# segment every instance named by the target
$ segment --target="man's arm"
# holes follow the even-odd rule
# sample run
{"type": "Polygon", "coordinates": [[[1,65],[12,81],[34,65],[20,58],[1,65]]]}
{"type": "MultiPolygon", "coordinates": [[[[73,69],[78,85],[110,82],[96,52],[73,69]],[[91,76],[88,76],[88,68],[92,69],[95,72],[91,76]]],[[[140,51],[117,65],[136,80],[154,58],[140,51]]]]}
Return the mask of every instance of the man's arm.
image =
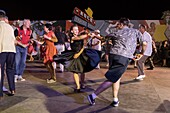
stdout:
{"type": "Polygon", "coordinates": [[[19,35],[17,27],[14,31],[14,36],[17,37],[19,35]]]}
{"type": "Polygon", "coordinates": [[[17,40],[21,40],[21,37],[19,36],[19,32],[17,27],[14,31],[14,35],[16,39],[17,40]]]}
{"type": "Polygon", "coordinates": [[[144,54],[145,50],[146,52],[147,42],[143,42],[142,45],[142,49],[141,54],[144,54]]]}
{"type": "Polygon", "coordinates": [[[103,38],[102,36],[96,35],[93,37],[96,38],[100,40],[104,39],[103,38]]]}

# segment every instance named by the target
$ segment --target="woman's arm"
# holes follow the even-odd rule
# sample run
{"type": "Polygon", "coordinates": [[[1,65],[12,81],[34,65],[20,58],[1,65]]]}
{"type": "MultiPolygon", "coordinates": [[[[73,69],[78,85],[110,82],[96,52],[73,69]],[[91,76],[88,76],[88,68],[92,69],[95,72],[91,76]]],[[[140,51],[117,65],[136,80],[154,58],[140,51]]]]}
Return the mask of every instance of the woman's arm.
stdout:
{"type": "Polygon", "coordinates": [[[52,36],[51,40],[54,42],[58,42],[58,40],[56,36],[54,35],[56,34],[52,34],[52,36]]]}
{"type": "Polygon", "coordinates": [[[58,42],[58,40],[56,36],[54,35],[56,34],[52,34],[52,37],[48,37],[45,33],[44,35],[44,38],[54,42],[58,42]]]}
{"type": "Polygon", "coordinates": [[[74,36],[73,35],[72,40],[83,40],[87,38],[89,36],[86,34],[78,36],[74,36]]]}

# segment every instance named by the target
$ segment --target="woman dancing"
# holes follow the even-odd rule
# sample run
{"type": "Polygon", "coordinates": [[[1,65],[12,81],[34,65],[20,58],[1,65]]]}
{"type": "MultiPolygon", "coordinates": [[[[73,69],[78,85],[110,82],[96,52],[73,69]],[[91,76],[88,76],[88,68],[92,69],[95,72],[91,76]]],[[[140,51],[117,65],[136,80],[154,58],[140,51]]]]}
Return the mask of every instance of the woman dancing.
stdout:
{"type": "Polygon", "coordinates": [[[48,80],[47,78],[47,83],[52,83],[56,82],[56,76],[55,67],[56,69],[55,65],[52,65],[56,62],[53,62],[53,56],[57,54],[57,50],[54,45],[54,42],[57,42],[58,40],[53,31],[52,30],[52,25],[48,23],[44,25],[44,29],[45,33],[43,37],[44,37],[45,42],[46,46],[45,44],[46,48],[45,53],[44,60],[43,62],[50,73],[50,77],[51,76],[48,80]]]}
{"type": "Polygon", "coordinates": [[[65,69],[70,72],[73,72],[74,80],[75,80],[76,88],[74,91],[74,92],[79,93],[80,91],[80,89],[85,89],[84,82],[85,77],[85,73],[90,71],[94,69],[98,64],[100,62],[101,56],[101,51],[96,50],[94,49],[86,48],[86,46],[85,46],[87,42],[85,43],[86,42],[88,37],[95,37],[95,34],[90,34],[83,30],[82,32],[79,32],[79,29],[77,24],[74,24],[70,29],[70,35],[69,33],[70,40],[71,50],[66,51],[59,55],[55,55],[54,57],[54,61],[60,63],[64,64],[65,65],[65,69]],[[80,73],[80,77],[79,79],[79,75],[80,73]]]}

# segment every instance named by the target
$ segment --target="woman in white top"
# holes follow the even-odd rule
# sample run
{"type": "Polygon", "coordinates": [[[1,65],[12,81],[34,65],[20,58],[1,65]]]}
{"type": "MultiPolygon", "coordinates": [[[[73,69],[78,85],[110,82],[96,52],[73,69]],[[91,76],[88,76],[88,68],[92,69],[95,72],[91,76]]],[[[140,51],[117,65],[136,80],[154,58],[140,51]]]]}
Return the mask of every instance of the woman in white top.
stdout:
{"type": "MultiPolygon", "coordinates": [[[[100,35],[100,31],[99,30],[95,30],[94,32],[95,36],[92,40],[92,48],[97,50],[101,51],[102,47],[101,44],[101,40],[98,38],[97,39],[97,35],[99,37],[102,37],[100,35]]],[[[96,68],[96,69],[100,69],[100,63],[99,63],[96,68]]]]}

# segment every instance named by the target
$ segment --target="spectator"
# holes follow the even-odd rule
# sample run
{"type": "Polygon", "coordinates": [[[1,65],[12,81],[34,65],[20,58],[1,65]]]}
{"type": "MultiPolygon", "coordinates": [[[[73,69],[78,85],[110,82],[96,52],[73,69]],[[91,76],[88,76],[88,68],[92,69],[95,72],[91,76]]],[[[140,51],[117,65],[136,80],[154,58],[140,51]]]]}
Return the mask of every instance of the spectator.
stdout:
{"type": "Polygon", "coordinates": [[[152,38],[152,52],[151,56],[148,57],[149,66],[150,67],[146,69],[149,70],[153,70],[155,66],[154,63],[154,56],[156,55],[157,51],[156,44],[155,46],[155,42],[152,38]]]}
{"type": "Polygon", "coordinates": [[[30,58],[29,57],[29,61],[34,61],[34,57],[33,56],[37,55],[37,51],[35,50],[33,45],[34,41],[32,40],[30,40],[30,42],[28,46],[28,50],[27,54],[30,58]]]}
{"type": "Polygon", "coordinates": [[[169,47],[168,42],[169,41],[165,40],[162,42],[161,49],[162,62],[162,66],[165,67],[167,66],[167,64],[168,53],[169,47]]]}
{"type": "MultiPolygon", "coordinates": [[[[66,34],[62,32],[62,27],[61,26],[57,26],[54,32],[56,37],[57,37],[58,41],[59,42],[55,42],[54,44],[58,52],[58,54],[62,54],[61,53],[66,50],[65,45],[66,42],[68,42],[68,38],[66,34]]],[[[64,65],[61,64],[61,63],[59,64],[60,70],[59,68],[60,72],[62,72],[64,71],[64,65]]]]}
{"type": "MultiPolygon", "coordinates": [[[[100,37],[102,37],[100,35],[100,31],[99,30],[95,30],[94,33],[96,35],[94,38],[93,36],[92,43],[92,48],[97,50],[101,51],[102,48],[101,41],[99,38],[97,38],[97,36],[100,37]]],[[[96,68],[96,69],[100,69],[100,63],[99,63],[96,68]]]]}

